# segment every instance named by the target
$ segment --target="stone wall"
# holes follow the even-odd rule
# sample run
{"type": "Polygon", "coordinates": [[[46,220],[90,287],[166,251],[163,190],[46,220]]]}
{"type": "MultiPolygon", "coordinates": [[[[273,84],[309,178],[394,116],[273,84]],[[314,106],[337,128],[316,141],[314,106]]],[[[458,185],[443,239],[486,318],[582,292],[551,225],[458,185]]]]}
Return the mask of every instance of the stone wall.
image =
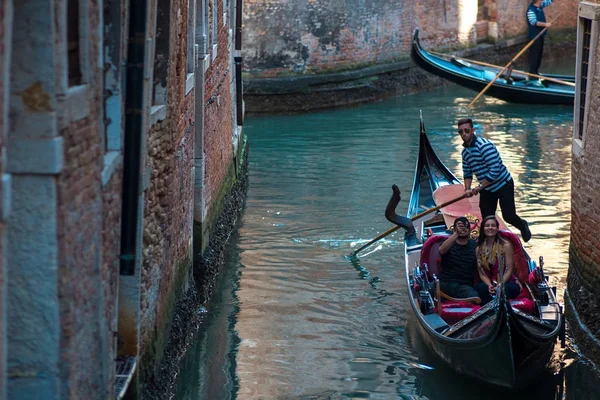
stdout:
{"type": "Polygon", "coordinates": [[[188,20],[188,0],[176,0],[171,2],[169,26],[169,43],[168,72],[166,78],[166,118],[153,124],[148,132],[147,141],[146,168],[149,173],[149,185],[145,193],[143,239],[143,259],[141,293],[140,349],[141,353],[141,381],[148,381],[156,373],[163,357],[166,342],[169,337],[174,305],[188,287],[192,264],[192,227],[194,194],[193,190],[194,144],[194,88],[186,93],[186,55],[188,20]]]}
{"type": "MultiPolygon", "coordinates": [[[[437,85],[441,82],[425,75],[427,82],[420,80],[422,74],[411,69],[410,53],[412,36],[416,27],[420,30],[421,43],[427,49],[438,51],[461,51],[484,42],[495,43],[498,51],[516,44],[522,46],[514,49],[513,57],[519,52],[526,42],[527,29],[525,15],[528,3],[515,0],[458,0],[454,1],[436,0],[431,2],[400,0],[393,2],[378,0],[367,2],[355,0],[338,5],[322,0],[311,1],[301,0],[247,0],[245,4],[243,60],[246,109],[250,114],[259,113],[301,112],[311,109],[334,107],[381,99],[390,96],[412,92],[437,85]]],[[[577,9],[575,0],[550,5],[547,9],[548,20],[562,12],[550,35],[556,41],[573,40],[577,9]]]]}
{"type": "MultiPolygon", "coordinates": [[[[516,0],[500,0],[496,2],[482,2],[480,13],[474,0],[393,1],[377,0],[367,2],[354,0],[338,3],[321,0],[314,1],[298,0],[246,0],[245,5],[244,36],[243,54],[245,71],[248,79],[346,71],[372,65],[389,63],[409,58],[412,32],[419,27],[421,40],[427,48],[444,49],[471,46],[476,42],[476,24],[479,18],[485,18],[482,22],[497,22],[498,41],[527,33],[525,13],[529,3],[516,0]]],[[[548,20],[562,12],[556,26],[560,28],[574,28],[576,20],[577,0],[555,3],[547,8],[548,20]]],[[[486,24],[483,34],[487,40],[486,24]]]]}

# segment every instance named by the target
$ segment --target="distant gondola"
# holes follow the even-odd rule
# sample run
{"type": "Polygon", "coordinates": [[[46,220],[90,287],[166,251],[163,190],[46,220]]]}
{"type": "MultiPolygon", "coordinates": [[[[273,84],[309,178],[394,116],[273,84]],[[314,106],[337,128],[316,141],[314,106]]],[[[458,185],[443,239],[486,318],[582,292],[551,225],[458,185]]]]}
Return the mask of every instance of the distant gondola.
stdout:
{"type": "MultiPolygon", "coordinates": [[[[534,79],[528,80],[525,74],[514,72],[508,78],[504,74],[497,79],[485,94],[512,103],[541,104],[553,104],[574,105],[575,84],[574,76],[549,74],[544,74],[545,79],[534,79]]],[[[436,56],[421,48],[418,28],[413,35],[411,56],[414,62],[422,68],[431,73],[477,92],[481,92],[495,77],[502,67],[477,64],[454,56],[449,60],[436,56]]]]}
{"type": "MultiPolygon", "coordinates": [[[[461,374],[503,387],[515,389],[528,385],[545,369],[551,357],[557,338],[564,338],[564,319],[562,309],[541,270],[525,251],[517,235],[507,230],[501,230],[502,235],[511,241],[515,250],[515,271],[524,288],[515,300],[506,300],[502,289],[493,301],[483,306],[478,303],[479,298],[463,299],[446,298],[439,290],[437,277],[440,269],[438,246],[451,233],[447,230],[454,218],[443,207],[441,212],[427,215],[414,221],[415,229],[405,234],[405,275],[408,283],[409,301],[416,320],[414,326],[425,344],[452,368],[461,374]],[[538,273],[539,281],[530,282],[529,274],[534,271],[538,273]]],[[[462,192],[462,186],[455,176],[450,172],[433,151],[421,120],[419,152],[413,187],[407,214],[410,218],[429,208],[435,207],[434,197],[438,199],[438,193],[457,188],[462,192]]],[[[390,199],[385,215],[393,222],[399,218],[394,211],[400,199],[397,193],[390,199]]],[[[464,199],[456,204],[466,210],[474,202],[464,199]]],[[[478,209],[471,209],[466,215],[478,213],[478,209]]]]}

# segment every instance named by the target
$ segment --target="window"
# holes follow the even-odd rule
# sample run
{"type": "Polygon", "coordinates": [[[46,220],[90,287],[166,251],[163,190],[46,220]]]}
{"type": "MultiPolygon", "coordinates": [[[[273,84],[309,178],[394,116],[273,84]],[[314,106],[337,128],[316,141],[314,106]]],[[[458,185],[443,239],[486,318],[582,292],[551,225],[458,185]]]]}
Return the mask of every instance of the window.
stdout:
{"type": "Polygon", "coordinates": [[[582,155],[585,144],[585,139],[587,127],[589,123],[588,117],[591,98],[592,80],[592,76],[589,75],[595,71],[596,50],[598,39],[598,21],[600,18],[600,4],[580,3],[579,10],[577,45],[576,78],[574,117],[573,147],[573,151],[576,156],[582,155]]]}
{"type": "Polygon", "coordinates": [[[157,7],[156,28],[155,39],[155,54],[154,67],[153,84],[152,105],[166,105],[167,85],[167,81],[169,62],[169,47],[170,11],[171,0],[157,0],[157,7]]]}
{"type": "Polygon", "coordinates": [[[223,0],[222,4],[223,8],[223,26],[226,26],[227,24],[227,16],[228,0],[223,0]]]}
{"type": "Polygon", "coordinates": [[[207,45],[207,40],[209,33],[209,23],[208,25],[209,15],[208,13],[209,9],[208,0],[197,0],[196,25],[196,42],[199,47],[199,56],[207,54],[208,50],[207,45]]]}
{"type": "Polygon", "coordinates": [[[193,73],[194,71],[195,60],[194,53],[195,43],[194,39],[195,39],[194,29],[195,25],[195,11],[196,13],[195,4],[195,0],[188,0],[188,16],[187,23],[188,21],[187,30],[187,65],[186,69],[188,74],[193,73]]]}
{"type": "Polygon", "coordinates": [[[211,14],[212,18],[211,23],[212,30],[211,34],[212,50],[212,59],[215,60],[217,55],[218,46],[217,35],[218,31],[217,22],[217,17],[218,15],[217,10],[218,6],[217,5],[217,0],[211,0],[210,5],[212,13],[211,14]]]}
{"type": "Polygon", "coordinates": [[[103,54],[104,76],[104,116],[105,138],[105,152],[118,151],[121,149],[121,138],[123,107],[122,89],[124,69],[122,65],[123,57],[121,49],[123,42],[121,0],[105,0],[103,17],[104,27],[104,50],[103,54]]]}
{"type": "Polygon", "coordinates": [[[581,70],[578,88],[579,108],[578,129],[577,136],[579,140],[583,139],[585,112],[587,93],[588,74],[589,72],[591,32],[592,21],[582,17],[581,22],[582,32],[583,30],[581,45],[581,55],[580,66],[581,70]]]}
{"type": "Polygon", "coordinates": [[[81,58],[80,39],[79,0],[67,0],[67,42],[68,64],[68,86],[74,86],[82,84],[81,58]]]}

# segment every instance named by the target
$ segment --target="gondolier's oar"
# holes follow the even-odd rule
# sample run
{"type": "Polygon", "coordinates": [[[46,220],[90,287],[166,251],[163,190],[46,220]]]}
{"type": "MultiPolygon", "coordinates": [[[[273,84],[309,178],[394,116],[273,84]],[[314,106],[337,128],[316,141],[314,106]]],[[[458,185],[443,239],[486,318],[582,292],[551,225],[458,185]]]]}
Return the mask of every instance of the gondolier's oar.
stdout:
{"type": "Polygon", "coordinates": [[[355,257],[361,251],[372,244],[394,232],[400,228],[404,228],[408,230],[413,229],[412,222],[422,217],[449,205],[466,198],[466,193],[458,197],[448,201],[442,204],[426,210],[410,218],[397,216],[394,210],[400,200],[400,191],[396,185],[392,185],[393,192],[394,192],[386,208],[386,218],[397,225],[387,230],[356,250],[351,255],[351,257],[355,257]]]}
{"type": "MultiPolygon", "coordinates": [[[[547,31],[548,27],[546,26],[543,30],[538,33],[514,58],[505,66],[499,71],[492,81],[489,82],[486,86],[471,102],[466,108],[469,108],[485,93],[502,74],[505,70],[512,66],[515,61],[528,49],[533,45],[533,43],[547,31]]],[[[560,15],[553,19],[552,24],[560,15]]]]}
{"type": "MultiPolygon", "coordinates": [[[[525,71],[513,69],[513,72],[544,80],[561,84],[568,86],[572,86],[574,87],[577,85],[574,83],[559,79],[541,75],[533,74],[525,71]]],[[[469,59],[460,57],[460,59],[471,63],[484,66],[496,68],[501,68],[500,66],[476,60],[469,59]]],[[[433,51],[427,51],[431,54],[442,57],[451,57],[450,55],[433,51]]]]}

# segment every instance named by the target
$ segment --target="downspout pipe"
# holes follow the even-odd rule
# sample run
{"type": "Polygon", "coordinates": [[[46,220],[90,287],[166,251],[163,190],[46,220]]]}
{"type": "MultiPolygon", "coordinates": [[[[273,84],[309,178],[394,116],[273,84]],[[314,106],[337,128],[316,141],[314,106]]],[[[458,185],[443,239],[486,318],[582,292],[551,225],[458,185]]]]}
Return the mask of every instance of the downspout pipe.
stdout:
{"type": "Polygon", "coordinates": [[[243,95],[242,72],[242,58],[241,54],[242,44],[242,32],[243,10],[243,0],[236,0],[235,38],[234,59],[235,66],[236,88],[236,121],[237,125],[242,126],[243,124],[243,95]]]}
{"type": "Polygon", "coordinates": [[[139,219],[139,198],[141,183],[141,152],[143,140],[144,90],[144,74],[146,26],[148,0],[129,0],[129,29],[127,61],[125,109],[124,165],[122,195],[121,236],[120,275],[134,275],[136,262],[137,234],[139,219]]]}

